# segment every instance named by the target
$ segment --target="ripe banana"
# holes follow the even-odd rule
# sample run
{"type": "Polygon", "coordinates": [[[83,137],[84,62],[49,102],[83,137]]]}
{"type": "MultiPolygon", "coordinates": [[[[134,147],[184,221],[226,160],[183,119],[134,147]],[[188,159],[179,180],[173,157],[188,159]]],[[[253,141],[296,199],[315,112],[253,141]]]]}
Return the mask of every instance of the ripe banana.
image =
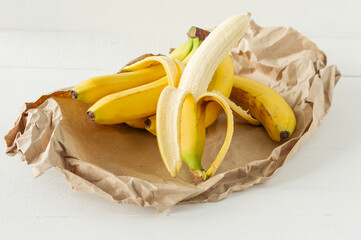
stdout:
{"type": "MultiPolygon", "coordinates": [[[[211,92],[212,91],[216,91],[228,98],[231,93],[233,85],[234,73],[233,65],[231,57],[227,54],[223,61],[219,65],[214,74],[210,83],[207,91],[211,92]]],[[[205,128],[209,127],[218,117],[223,110],[219,104],[215,102],[210,102],[206,105],[205,116],[205,128]]],[[[156,124],[155,117],[151,117],[148,121],[145,129],[152,133],[154,136],[156,133],[156,124]]]]}
{"type": "Polygon", "coordinates": [[[192,173],[196,176],[200,178],[204,170],[201,165],[201,161],[198,160],[202,158],[204,149],[205,135],[204,118],[204,114],[199,114],[196,108],[198,107],[194,100],[193,95],[187,94],[184,99],[180,114],[181,114],[180,128],[179,130],[181,133],[180,137],[181,153],[182,159],[188,166],[192,173]]]}
{"type": "Polygon", "coordinates": [[[160,94],[167,85],[174,86],[178,86],[179,79],[184,66],[180,61],[169,57],[159,56],[154,57],[149,57],[126,67],[135,71],[136,71],[140,68],[145,68],[155,64],[162,64],[167,74],[167,76],[153,82],[130,89],[108,95],[102,98],[89,108],[87,113],[90,118],[96,122],[102,124],[114,124],[121,123],[147,117],[155,113],[157,102],[160,94]]]}
{"type": "MultiPolygon", "coordinates": [[[[176,49],[172,51],[169,55],[169,57],[173,57],[176,55],[174,54],[182,55],[183,59],[179,58],[178,59],[182,61],[183,64],[187,64],[189,60],[201,43],[201,42],[198,37],[193,34],[189,36],[188,40],[182,45],[176,49]]],[[[156,135],[155,128],[156,130],[155,120],[155,116],[153,114],[152,116],[151,115],[147,121],[147,117],[144,121],[143,119],[145,118],[140,119],[130,120],[126,122],[128,125],[137,128],[144,128],[146,129],[154,135],[156,135]]],[[[153,102],[158,101],[159,95],[155,97],[151,98],[148,99],[146,95],[139,92],[138,96],[140,100],[140,101],[144,101],[145,103],[149,102],[153,103],[150,105],[154,107],[154,114],[156,111],[156,104],[153,102]]],[[[158,86],[163,90],[165,86],[161,85],[163,86],[158,86]]],[[[190,32],[194,27],[193,27],[188,31],[190,32]]],[[[124,95],[122,95],[126,98],[128,96],[124,95]]],[[[134,117],[136,117],[135,114],[134,117]]]]}
{"type": "Polygon", "coordinates": [[[157,65],[150,67],[141,69],[137,71],[131,72],[124,72],[117,74],[113,74],[102,76],[93,77],[82,82],[72,88],[71,93],[73,98],[79,101],[91,104],[95,103],[97,101],[103,97],[116,92],[132,88],[149,83],[165,76],[165,72],[162,65],[157,65]]]}
{"type": "MultiPolygon", "coordinates": [[[[216,70],[208,87],[208,91],[217,91],[223,94],[224,96],[229,97],[231,93],[233,85],[233,81],[234,71],[233,65],[231,57],[227,54],[226,56],[219,65],[216,70]]],[[[198,36],[193,39],[193,48],[189,55],[183,60],[183,64],[187,64],[198,48],[201,44],[200,38],[205,39],[209,34],[209,32],[195,27],[192,27],[188,32],[188,36],[198,36]]],[[[207,127],[211,125],[218,117],[221,112],[222,112],[222,108],[218,104],[214,102],[210,102],[206,108],[205,126],[207,127]]]]}
{"type": "MultiPolygon", "coordinates": [[[[125,122],[131,126],[139,128],[144,128],[144,126],[139,119],[155,114],[158,99],[161,92],[167,85],[167,79],[157,80],[157,81],[109,95],[104,97],[97,102],[89,109],[88,114],[91,119],[98,123],[105,124],[113,124],[125,122]],[[115,111],[115,109],[119,109],[119,111],[115,111]]],[[[220,92],[226,96],[229,97],[233,84],[233,64],[229,55],[227,55],[219,66],[212,80],[210,91],[215,90],[220,92]]],[[[172,52],[169,56],[174,56],[174,52],[178,51],[177,55],[179,56],[181,51],[189,53],[182,61],[184,63],[188,62],[202,42],[196,37],[192,39],[192,51],[189,51],[189,40],[184,44],[172,52]]],[[[217,104],[211,103],[207,106],[206,123],[207,127],[214,122],[222,110],[217,104]]],[[[124,68],[126,71],[138,71],[143,68],[150,66],[149,62],[143,61],[135,63],[124,68]]]]}
{"type": "MultiPolygon", "coordinates": [[[[129,66],[135,66],[132,64],[124,67],[120,73],[101,76],[93,77],[82,82],[72,88],[71,93],[73,98],[82,102],[93,104],[105,96],[121,91],[133,88],[158,80],[166,75],[164,68],[161,64],[157,64],[146,67],[138,67],[137,70],[129,66]]],[[[191,51],[193,42],[191,38],[188,38],[188,40],[173,51],[169,56],[175,59],[182,61],[189,53],[191,51]]]]}
{"type": "Polygon", "coordinates": [[[286,101],[275,91],[262,83],[244,77],[234,76],[234,86],[231,95],[231,100],[245,109],[249,109],[250,114],[260,121],[271,138],[276,141],[281,141],[286,139],[293,134],[296,124],[296,119],[293,111],[286,101]]]}
{"type": "MultiPolygon", "coordinates": [[[[242,37],[245,33],[249,25],[250,17],[250,13],[244,13],[229,18],[213,30],[190,59],[182,74],[178,88],[170,86],[165,87],[160,96],[158,101],[156,118],[157,126],[156,130],[159,149],[164,163],[171,176],[176,176],[180,169],[182,164],[182,160],[186,162],[195,176],[199,177],[205,180],[215,173],[222,161],[229,147],[233,131],[233,119],[230,101],[219,92],[206,93],[215,71],[215,70],[231,49],[242,37]],[[205,105],[210,101],[217,102],[225,110],[227,117],[227,133],[225,141],[211,167],[206,172],[201,166],[201,158],[203,151],[205,142],[204,133],[205,131],[204,120],[205,105]]],[[[241,115],[246,115],[246,118],[253,119],[247,112],[239,108],[241,115]]]]}
{"type": "MultiPolygon", "coordinates": [[[[210,86],[208,90],[211,91],[215,90],[220,92],[229,98],[233,83],[233,64],[231,58],[227,55],[221,63],[217,69],[212,79],[210,86]]],[[[189,37],[188,41],[174,51],[168,56],[173,57],[175,56],[173,55],[176,51],[181,52],[182,46],[189,45],[192,40],[192,48],[190,52],[184,58],[181,62],[186,65],[195,52],[202,42],[208,36],[210,32],[194,26],[192,26],[187,33],[188,37],[189,37]]],[[[147,122],[147,124],[143,124],[144,119],[138,119],[126,122],[129,125],[136,128],[145,128],[154,135],[156,135],[156,131],[155,116],[151,116],[147,122]]],[[[221,107],[214,103],[208,103],[206,111],[206,127],[212,124],[217,118],[222,111],[221,107]]],[[[184,48],[188,49],[187,47],[184,48]]],[[[180,58],[177,59],[181,60],[180,58]]]]}
{"type": "Polygon", "coordinates": [[[163,78],[147,84],[134,88],[118,92],[104,97],[98,101],[92,106],[89,109],[87,113],[89,117],[97,123],[104,124],[116,124],[131,121],[138,119],[147,117],[154,114],[159,96],[163,89],[168,85],[168,81],[167,77],[163,77],[163,78]]]}
{"type": "MultiPolygon", "coordinates": [[[[180,60],[178,61],[183,61],[191,51],[193,46],[193,38],[189,37],[186,42],[181,45],[177,48],[172,51],[169,55],[169,57],[171,57],[180,60]]],[[[144,121],[146,121],[148,117],[144,117],[146,118],[143,118],[131,120],[126,121],[125,123],[133,128],[144,129],[145,127],[144,121]]],[[[147,101],[146,96],[142,94],[139,92],[138,96],[140,97],[138,98],[146,102],[147,101]]],[[[152,102],[153,102],[158,100],[159,96],[158,97],[150,99],[148,100],[152,102]]],[[[160,86],[161,89],[165,88],[162,86],[160,86]]],[[[130,90],[129,94],[133,93],[130,90]]],[[[125,99],[128,96],[124,95],[125,99]]],[[[156,103],[155,105],[153,104],[152,106],[156,106],[156,103]]],[[[155,113],[155,108],[154,111],[155,113]]]]}

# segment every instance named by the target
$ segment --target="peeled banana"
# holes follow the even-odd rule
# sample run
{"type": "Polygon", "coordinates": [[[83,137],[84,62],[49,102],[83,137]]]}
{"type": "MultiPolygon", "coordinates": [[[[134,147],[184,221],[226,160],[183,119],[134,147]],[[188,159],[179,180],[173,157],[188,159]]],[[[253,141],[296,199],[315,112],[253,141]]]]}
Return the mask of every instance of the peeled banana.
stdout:
{"type": "MultiPolygon", "coordinates": [[[[156,119],[157,125],[157,139],[160,152],[164,163],[169,172],[172,176],[176,176],[180,169],[182,164],[182,160],[186,162],[190,166],[197,166],[201,165],[201,154],[196,154],[189,157],[185,152],[196,152],[204,148],[205,143],[202,132],[204,132],[204,119],[203,117],[204,109],[197,107],[192,109],[197,109],[194,115],[201,117],[191,118],[197,120],[190,122],[188,127],[182,127],[182,122],[186,121],[190,118],[182,112],[185,102],[192,101],[197,106],[199,101],[205,96],[215,70],[234,45],[238,42],[245,33],[249,25],[250,17],[249,12],[231,17],[214,29],[204,41],[189,61],[182,74],[178,88],[167,86],[162,92],[158,102],[156,119]],[[187,136],[188,141],[192,144],[182,145],[182,137],[187,136]],[[196,133],[193,129],[197,129],[196,133]]],[[[230,106],[223,95],[217,92],[212,95],[211,100],[219,103],[225,110],[227,114],[228,129],[226,139],[219,153],[210,168],[206,172],[201,168],[195,169],[191,169],[195,176],[199,177],[205,180],[215,173],[223,159],[229,147],[233,130],[233,118],[229,114],[230,110],[230,106]]],[[[190,107],[188,111],[192,111],[190,107]]]]}
{"type": "MultiPolygon", "coordinates": [[[[226,97],[229,97],[231,93],[233,85],[234,73],[233,64],[230,56],[228,54],[220,64],[216,70],[214,74],[210,83],[207,91],[216,91],[222,94],[226,97]]],[[[222,107],[218,104],[214,102],[210,102],[206,105],[205,114],[205,128],[209,127],[218,117],[221,112],[223,111],[222,107]]],[[[154,135],[157,133],[153,130],[157,127],[155,126],[156,122],[153,116],[151,120],[150,118],[146,127],[145,125],[146,130],[150,131],[154,135]]]]}

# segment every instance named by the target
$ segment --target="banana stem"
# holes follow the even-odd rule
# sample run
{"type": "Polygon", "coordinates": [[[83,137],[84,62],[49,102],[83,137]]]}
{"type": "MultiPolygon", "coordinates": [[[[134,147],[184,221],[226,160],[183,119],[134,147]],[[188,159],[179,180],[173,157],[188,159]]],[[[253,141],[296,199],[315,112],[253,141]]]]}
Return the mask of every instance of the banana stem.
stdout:
{"type": "Polygon", "coordinates": [[[194,38],[198,37],[200,41],[204,41],[206,38],[210,33],[209,31],[193,26],[192,26],[187,33],[188,37],[193,38],[194,38]]]}

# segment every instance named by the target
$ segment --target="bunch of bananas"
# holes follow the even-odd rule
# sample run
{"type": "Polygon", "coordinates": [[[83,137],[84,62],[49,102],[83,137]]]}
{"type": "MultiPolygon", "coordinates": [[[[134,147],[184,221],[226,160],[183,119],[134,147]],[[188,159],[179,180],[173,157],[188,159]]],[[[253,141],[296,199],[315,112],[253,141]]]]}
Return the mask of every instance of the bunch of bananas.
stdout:
{"type": "Polygon", "coordinates": [[[262,124],[271,138],[276,141],[282,141],[290,137],[294,130],[296,123],[295,115],[289,105],[280,95],[270,88],[256,81],[247,78],[234,75],[233,64],[228,52],[244,35],[249,25],[250,13],[244,13],[229,18],[221,24],[210,33],[200,28],[192,27],[188,32],[188,38],[186,42],[174,50],[167,56],[146,54],[128,64],[118,73],[104,76],[94,77],[84,81],[75,86],[71,91],[73,98],[93,105],[87,110],[87,115],[95,122],[101,124],[113,124],[124,123],[136,128],[144,128],[156,136],[163,161],[167,169],[172,176],[176,176],[180,169],[183,161],[187,164],[191,172],[198,178],[205,180],[214,175],[223,160],[230,144],[233,133],[233,113],[250,124],[255,125],[262,124]],[[201,162],[205,144],[205,129],[213,123],[222,111],[226,112],[227,120],[227,133],[222,147],[208,170],[203,169],[201,162]]]}

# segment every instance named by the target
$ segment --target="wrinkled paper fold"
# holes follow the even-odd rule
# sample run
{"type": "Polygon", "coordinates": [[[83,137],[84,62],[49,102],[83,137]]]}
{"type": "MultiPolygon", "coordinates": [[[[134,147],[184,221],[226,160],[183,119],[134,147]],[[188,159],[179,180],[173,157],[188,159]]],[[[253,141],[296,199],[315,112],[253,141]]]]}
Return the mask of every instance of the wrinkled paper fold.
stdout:
{"type": "MultiPolygon", "coordinates": [[[[164,166],[158,150],[156,138],[144,130],[133,129],[124,124],[108,126],[96,124],[89,119],[85,113],[90,105],[74,101],[67,90],[61,90],[41,97],[33,103],[26,103],[25,108],[16,122],[14,127],[5,137],[7,148],[6,152],[10,155],[17,154],[32,167],[34,176],[39,176],[52,166],[62,172],[74,190],[91,193],[95,193],[109,200],[116,202],[155,207],[159,212],[179,203],[219,201],[235,191],[239,191],[266,180],[313,134],[330,108],[334,88],[341,75],[336,66],[326,66],[326,56],[314,43],[291,28],[277,27],[260,27],[251,21],[251,26],[242,40],[231,52],[236,74],[254,79],[271,87],[283,96],[293,109],[297,119],[297,125],[294,133],[289,140],[279,143],[272,141],[263,128],[247,125],[236,119],[234,134],[230,149],[215,176],[204,182],[198,182],[188,170],[185,163],[176,179],[171,177],[164,166]]],[[[207,129],[207,138],[203,164],[208,167],[222,145],[226,130],[226,120],[223,113],[214,124],[207,129]]]]}

